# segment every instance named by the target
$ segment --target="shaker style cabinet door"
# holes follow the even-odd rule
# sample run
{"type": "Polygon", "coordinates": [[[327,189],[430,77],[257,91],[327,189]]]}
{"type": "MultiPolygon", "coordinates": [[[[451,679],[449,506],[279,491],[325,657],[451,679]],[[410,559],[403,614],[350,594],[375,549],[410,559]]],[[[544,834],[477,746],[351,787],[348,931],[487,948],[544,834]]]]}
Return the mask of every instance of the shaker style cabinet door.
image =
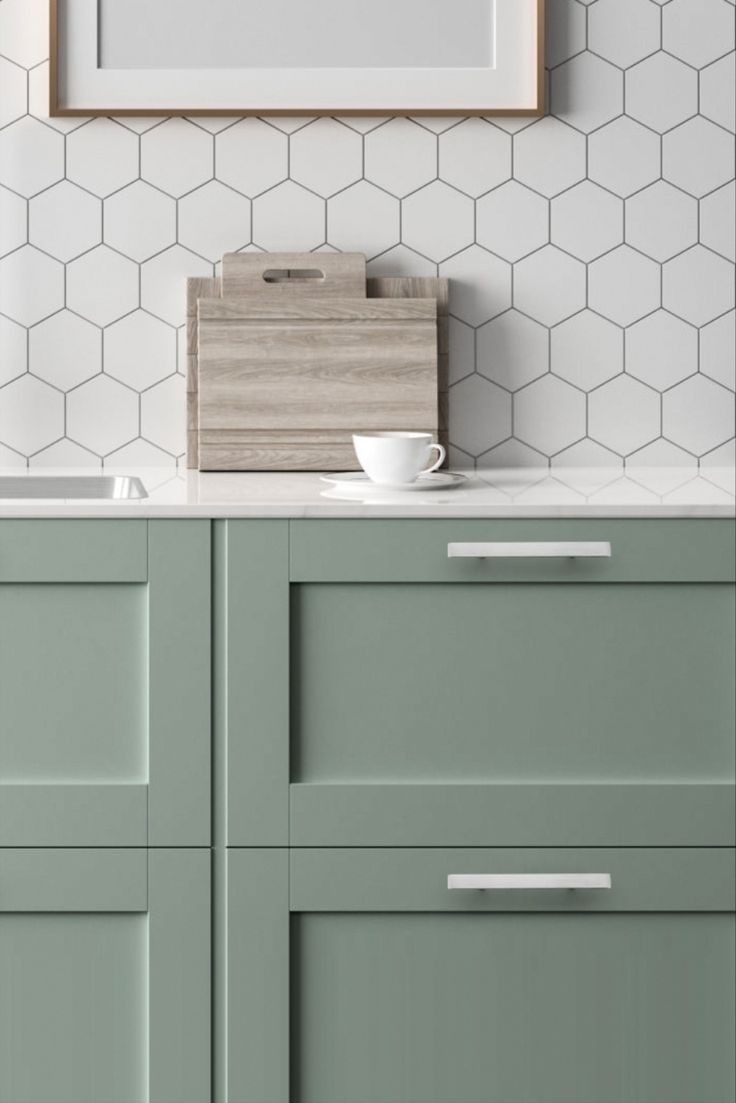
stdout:
{"type": "Polygon", "coordinates": [[[210,1099],[210,859],[208,849],[0,849],[0,1103],[207,1103],[210,1099]]]}
{"type": "Polygon", "coordinates": [[[593,520],[466,521],[298,520],[290,527],[290,843],[296,846],[734,845],[734,525],[716,520],[593,520]]]}
{"type": "Polygon", "coordinates": [[[592,520],[320,520],[215,522],[215,585],[216,757],[224,766],[217,781],[224,811],[221,841],[237,846],[469,846],[502,845],[728,846],[734,844],[734,770],[735,556],[733,522],[714,520],[592,520]]]}
{"type": "Polygon", "coordinates": [[[229,865],[227,987],[221,990],[229,1059],[223,1075],[228,1103],[537,1103],[727,1103],[733,1099],[734,976],[733,851],[715,849],[443,850],[438,849],[230,850],[229,865]],[[448,889],[448,876],[480,876],[497,887],[448,889]],[[588,887],[591,875],[610,878],[610,888],[588,887]],[[506,887],[509,878],[527,877],[526,887],[506,887]]]}
{"type": "Polygon", "coordinates": [[[112,520],[3,520],[0,524],[0,846],[209,846],[210,636],[210,527],[207,521],[112,520]]]}

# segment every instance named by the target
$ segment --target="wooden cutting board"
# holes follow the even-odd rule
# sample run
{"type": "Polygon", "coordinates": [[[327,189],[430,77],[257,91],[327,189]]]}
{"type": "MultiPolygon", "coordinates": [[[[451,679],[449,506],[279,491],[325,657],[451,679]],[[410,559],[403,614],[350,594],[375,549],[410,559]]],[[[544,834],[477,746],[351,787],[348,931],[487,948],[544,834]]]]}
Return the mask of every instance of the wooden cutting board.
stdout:
{"type": "MultiPolygon", "coordinates": [[[[436,302],[437,358],[436,387],[438,404],[431,419],[419,428],[437,433],[441,442],[447,446],[448,333],[448,280],[431,277],[383,277],[364,279],[365,258],[359,254],[272,254],[264,259],[264,254],[228,254],[223,259],[223,279],[191,279],[187,281],[187,461],[190,468],[199,468],[199,380],[197,303],[200,298],[212,299],[223,295],[222,281],[228,285],[230,295],[252,299],[254,294],[273,299],[273,288],[263,278],[263,273],[303,271],[304,263],[327,270],[320,283],[308,276],[296,292],[303,297],[339,297],[341,287],[348,287],[351,296],[365,288],[368,298],[402,299],[432,299],[436,302]]],[[[299,449],[287,448],[293,441],[293,430],[266,430],[268,441],[261,435],[255,438],[253,429],[246,429],[250,441],[236,434],[228,443],[221,437],[207,441],[207,453],[215,445],[220,451],[219,463],[228,463],[227,469],[246,469],[250,452],[261,453],[264,442],[274,445],[287,465],[315,464],[317,469],[334,468],[355,469],[356,463],[351,443],[334,430],[310,430],[299,449]],[[248,453],[243,454],[243,445],[248,445],[248,453]]],[[[278,293],[280,302],[295,296],[284,294],[294,286],[278,293]]],[[[396,428],[411,428],[406,420],[396,428]]],[[[254,462],[263,462],[257,454],[254,462]]],[[[379,428],[392,427],[384,423],[379,428]]]]}
{"type": "Polygon", "coordinates": [[[282,296],[255,301],[245,298],[198,299],[199,465],[201,470],[320,470],[333,467],[356,468],[351,438],[354,432],[396,428],[434,432],[437,425],[437,349],[436,302],[431,299],[365,299],[328,297],[282,296]]]}
{"type": "Polygon", "coordinates": [[[192,469],[199,469],[199,402],[198,341],[197,306],[199,298],[219,297],[221,293],[221,278],[187,278],[186,283],[186,377],[187,399],[187,468],[192,469]]]}
{"type": "MultiPolygon", "coordinates": [[[[449,279],[445,277],[371,277],[366,280],[368,298],[433,298],[437,303],[437,435],[439,440],[449,454],[449,422],[448,418],[449,396],[449,279]]],[[[444,466],[448,465],[447,459],[444,466]]]]}
{"type": "Polygon", "coordinates": [[[222,257],[222,296],[226,298],[245,296],[271,300],[280,299],[335,297],[366,298],[366,259],[362,253],[316,253],[312,254],[286,253],[229,253],[222,257]]]}

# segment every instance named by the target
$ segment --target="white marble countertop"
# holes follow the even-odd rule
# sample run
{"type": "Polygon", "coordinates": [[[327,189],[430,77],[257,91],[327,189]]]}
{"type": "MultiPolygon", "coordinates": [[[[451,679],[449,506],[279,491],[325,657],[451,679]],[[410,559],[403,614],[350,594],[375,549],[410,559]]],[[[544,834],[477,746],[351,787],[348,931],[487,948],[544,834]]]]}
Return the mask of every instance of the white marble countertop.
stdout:
{"type": "Polygon", "coordinates": [[[0,518],[194,517],[371,518],[439,518],[444,517],[491,518],[538,517],[735,517],[735,484],[733,468],[658,468],[614,468],[501,469],[466,472],[469,481],[461,487],[445,492],[387,492],[369,502],[336,500],[322,495],[329,487],[314,473],[205,473],[156,469],[35,469],[30,471],[0,468],[0,474],[23,477],[116,474],[141,477],[149,497],[134,501],[0,499],[0,518]]]}

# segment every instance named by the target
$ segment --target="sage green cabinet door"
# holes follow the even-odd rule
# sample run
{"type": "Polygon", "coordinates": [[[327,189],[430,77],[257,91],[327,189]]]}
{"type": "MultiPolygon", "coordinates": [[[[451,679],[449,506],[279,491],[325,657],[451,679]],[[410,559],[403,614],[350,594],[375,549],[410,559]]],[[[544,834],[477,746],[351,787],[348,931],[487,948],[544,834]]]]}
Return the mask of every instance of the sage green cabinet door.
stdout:
{"type": "Polygon", "coordinates": [[[323,522],[293,522],[291,536],[291,845],[535,845],[732,845],[734,840],[734,666],[736,662],[733,526],[716,522],[595,521],[587,522],[323,522]],[[447,546],[455,540],[477,546],[563,541],[573,550],[561,558],[448,559],[447,546]],[[575,546],[605,539],[612,547],[611,558],[574,558],[575,546]]]}
{"type": "Polygon", "coordinates": [[[209,852],[205,850],[33,849],[0,850],[0,1103],[206,1103],[210,1099],[209,852]]]}
{"type": "Polygon", "coordinates": [[[228,977],[230,1076],[226,1103],[474,1103],[732,1103],[734,1090],[734,981],[733,853],[716,850],[385,850],[299,850],[291,851],[289,883],[280,852],[232,851],[230,863],[230,966],[228,977]],[[551,874],[610,873],[609,890],[447,891],[448,874],[551,874]],[[256,953],[255,935],[265,948],[263,958],[256,953]]]}
{"type": "Polygon", "coordinates": [[[209,605],[210,601],[209,526],[205,521],[0,521],[0,846],[86,846],[205,845],[209,844],[209,605]]]}
{"type": "Polygon", "coordinates": [[[734,790],[734,525],[726,520],[579,520],[220,521],[215,523],[215,755],[221,804],[218,841],[237,846],[537,845],[733,845],[736,829],[734,790]],[[447,547],[451,544],[611,543],[612,557],[450,558],[447,547]]]}

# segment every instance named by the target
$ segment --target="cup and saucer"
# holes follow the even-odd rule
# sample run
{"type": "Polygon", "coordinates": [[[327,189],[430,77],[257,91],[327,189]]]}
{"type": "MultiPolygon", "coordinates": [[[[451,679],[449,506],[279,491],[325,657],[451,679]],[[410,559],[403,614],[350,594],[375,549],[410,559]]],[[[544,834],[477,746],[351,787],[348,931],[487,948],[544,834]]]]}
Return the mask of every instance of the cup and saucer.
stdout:
{"type": "Polygon", "coordinates": [[[321,476],[322,481],[331,484],[331,491],[324,492],[332,497],[343,496],[351,498],[366,499],[410,492],[433,492],[453,489],[467,483],[467,477],[458,473],[438,471],[446,456],[444,446],[433,441],[431,434],[419,432],[377,432],[353,435],[353,444],[362,471],[321,476]],[[435,462],[431,462],[434,453],[438,453],[435,462]]]}

